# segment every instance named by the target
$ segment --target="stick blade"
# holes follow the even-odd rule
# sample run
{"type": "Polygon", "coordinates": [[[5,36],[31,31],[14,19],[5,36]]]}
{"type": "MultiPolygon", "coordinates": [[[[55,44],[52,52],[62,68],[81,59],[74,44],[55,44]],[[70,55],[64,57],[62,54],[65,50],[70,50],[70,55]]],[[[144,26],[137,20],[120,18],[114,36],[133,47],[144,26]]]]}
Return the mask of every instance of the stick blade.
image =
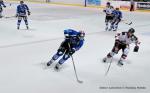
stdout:
{"type": "Polygon", "coordinates": [[[83,83],[83,81],[79,80],[76,81],[81,84],[83,83]]]}
{"type": "Polygon", "coordinates": [[[133,23],[131,22],[128,24],[131,25],[133,23]]]}

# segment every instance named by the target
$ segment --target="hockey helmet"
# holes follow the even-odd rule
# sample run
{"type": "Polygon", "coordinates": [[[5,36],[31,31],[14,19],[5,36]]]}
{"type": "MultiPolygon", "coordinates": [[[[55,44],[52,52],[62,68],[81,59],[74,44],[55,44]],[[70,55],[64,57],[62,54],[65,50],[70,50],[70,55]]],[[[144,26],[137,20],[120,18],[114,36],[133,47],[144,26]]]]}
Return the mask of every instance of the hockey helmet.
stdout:
{"type": "Polygon", "coordinates": [[[118,6],[116,9],[117,10],[119,10],[118,6]]]}
{"type": "Polygon", "coordinates": [[[133,28],[131,28],[127,31],[133,34],[135,31],[133,28]]]}
{"type": "Polygon", "coordinates": [[[110,5],[110,2],[107,2],[106,5],[110,5]]]}
{"type": "Polygon", "coordinates": [[[25,2],[22,0],[20,2],[20,4],[23,4],[25,2]]]}

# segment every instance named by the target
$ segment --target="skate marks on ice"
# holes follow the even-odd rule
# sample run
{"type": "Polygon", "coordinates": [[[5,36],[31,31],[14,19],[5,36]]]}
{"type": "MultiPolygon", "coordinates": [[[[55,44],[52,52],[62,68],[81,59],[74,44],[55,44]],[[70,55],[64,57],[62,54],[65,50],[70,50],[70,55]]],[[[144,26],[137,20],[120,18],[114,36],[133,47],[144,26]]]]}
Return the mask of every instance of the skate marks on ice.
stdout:
{"type": "Polygon", "coordinates": [[[38,33],[35,33],[36,29],[34,28],[27,28],[29,29],[25,28],[21,28],[17,30],[22,36],[22,37],[27,38],[32,38],[36,37],[36,34],[38,33]]]}
{"type": "Polygon", "coordinates": [[[62,37],[57,37],[59,38],[52,38],[39,40],[27,42],[18,43],[5,45],[0,45],[0,48],[4,48],[15,47],[28,45],[35,44],[48,42],[56,40],[62,39],[62,37]]]}
{"type": "Polygon", "coordinates": [[[32,31],[36,31],[36,29],[34,28],[27,28],[29,29],[25,28],[21,28],[17,31],[27,31],[25,32],[32,31]]]}
{"type": "MultiPolygon", "coordinates": [[[[41,68],[43,70],[50,70],[51,68],[52,71],[56,71],[55,69],[54,69],[57,63],[57,62],[52,63],[51,66],[47,66],[47,62],[49,61],[43,61],[43,62],[35,64],[34,65],[41,68]]],[[[57,72],[64,70],[70,67],[71,66],[69,66],[65,64],[63,64],[60,70],[57,71],[57,72]]]]}

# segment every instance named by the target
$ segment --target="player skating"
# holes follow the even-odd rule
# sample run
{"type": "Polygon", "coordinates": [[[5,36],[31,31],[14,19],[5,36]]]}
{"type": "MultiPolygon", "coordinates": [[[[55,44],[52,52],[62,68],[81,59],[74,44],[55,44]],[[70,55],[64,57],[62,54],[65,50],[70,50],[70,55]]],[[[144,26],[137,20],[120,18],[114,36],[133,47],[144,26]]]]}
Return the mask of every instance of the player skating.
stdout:
{"type": "Polygon", "coordinates": [[[106,13],[105,22],[106,26],[105,29],[106,31],[110,29],[109,24],[110,23],[112,22],[114,16],[113,13],[114,9],[113,6],[111,6],[110,2],[107,2],[106,4],[106,8],[102,11],[106,13]]]}
{"type": "Polygon", "coordinates": [[[20,29],[20,25],[22,20],[23,19],[26,25],[26,28],[29,29],[28,24],[27,14],[30,15],[30,12],[28,7],[25,3],[24,5],[24,1],[20,1],[20,5],[17,6],[17,12],[16,17],[18,17],[17,28],[18,29],[20,29]]]}
{"type": "Polygon", "coordinates": [[[111,52],[109,53],[108,54],[103,60],[103,62],[106,62],[110,59],[116,54],[118,53],[120,49],[122,49],[122,53],[123,52],[119,61],[118,60],[118,65],[122,66],[123,64],[123,62],[126,58],[129,52],[129,50],[130,46],[128,46],[132,43],[135,43],[134,52],[138,52],[139,47],[138,44],[140,44],[137,37],[134,35],[135,30],[132,28],[131,28],[127,31],[129,32],[125,32],[119,33],[115,36],[115,43],[113,48],[111,52]]]}
{"type": "Polygon", "coordinates": [[[2,16],[3,8],[4,7],[5,9],[6,6],[3,1],[4,0],[0,0],[0,18],[4,17],[2,16]]]}
{"type": "Polygon", "coordinates": [[[117,31],[119,22],[122,20],[122,12],[118,9],[120,8],[116,8],[113,12],[113,14],[114,16],[112,21],[111,24],[109,31],[114,30],[112,31],[117,31]]]}
{"type": "Polygon", "coordinates": [[[61,44],[58,50],[57,51],[57,52],[47,64],[47,66],[49,66],[61,56],[62,56],[62,57],[55,66],[55,70],[59,70],[64,62],[77,51],[81,48],[84,42],[84,38],[85,34],[83,31],[76,31],[72,29],[66,29],[68,30],[64,30],[65,39],[61,44]]]}

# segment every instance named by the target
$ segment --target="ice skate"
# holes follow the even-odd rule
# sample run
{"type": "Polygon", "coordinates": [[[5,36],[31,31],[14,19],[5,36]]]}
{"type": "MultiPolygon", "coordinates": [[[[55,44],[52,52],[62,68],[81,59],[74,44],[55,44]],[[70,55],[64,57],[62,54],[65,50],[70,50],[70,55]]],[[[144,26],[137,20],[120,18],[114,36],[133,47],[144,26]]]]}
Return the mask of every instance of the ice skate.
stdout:
{"type": "Polygon", "coordinates": [[[54,68],[56,71],[59,71],[61,68],[62,67],[61,64],[57,63],[54,68]]]}
{"type": "Polygon", "coordinates": [[[103,61],[105,64],[107,60],[106,56],[105,59],[104,57],[102,61],[103,61]]]}
{"type": "Polygon", "coordinates": [[[20,26],[17,26],[18,31],[20,28],[20,26]]]}
{"type": "Polygon", "coordinates": [[[108,27],[106,27],[105,30],[106,32],[108,29],[108,27]]]}
{"type": "Polygon", "coordinates": [[[111,60],[111,56],[110,58],[106,57],[104,59],[103,57],[103,61],[102,59],[103,63],[109,63],[111,60]]]}
{"type": "Polygon", "coordinates": [[[28,25],[26,25],[27,31],[29,29],[28,25]]]}
{"type": "Polygon", "coordinates": [[[47,66],[50,66],[54,61],[52,58],[47,64],[47,66]]]}
{"type": "Polygon", "coordinates": [[[122,60],[119,60],[118,62],[118,66],[123,66],[124,65],[122,60]]]}

